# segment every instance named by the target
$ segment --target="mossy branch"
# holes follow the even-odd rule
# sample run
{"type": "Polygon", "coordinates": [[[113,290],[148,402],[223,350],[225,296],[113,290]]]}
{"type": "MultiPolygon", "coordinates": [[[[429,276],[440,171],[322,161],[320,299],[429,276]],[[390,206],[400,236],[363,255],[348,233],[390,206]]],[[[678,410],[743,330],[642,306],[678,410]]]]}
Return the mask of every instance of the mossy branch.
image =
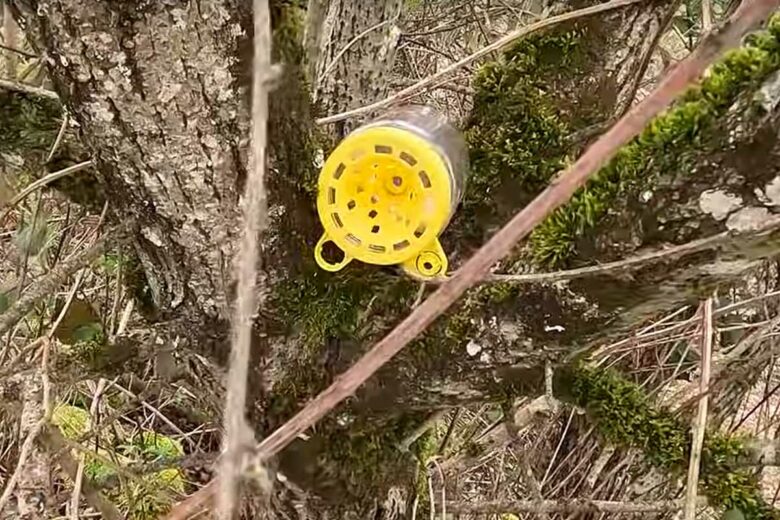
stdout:
{"type": "MultiPolygon", "coordinates": [[[[681,418],[653,404],[640,386],[622,377],[619,372],[578,365],[563,377],[575,404],[585,409],[601,434],[613,444],[641,449],[647,461],[661,469],[681,474],[685,471],[691,443],[691,431],[681,418]]],[[[748,454],[748,442],[744,437],[710,431],[705,438],[700,477],[702,490],[711,504],[727,510],[739,509],[746,519],[780,519],[780,511],[773,509],[762,497],[757,477],[750,471],[739,467],[748,454]]]]}
{"type": "Polygon", "coordinates": [[[774,72],[780,69],[780,14],[775,14],[768,23],[766,29],[751,36],[741,48],[729,52],[719,63],[715,64],[699,86],[693,88],[670,110],[656,118],[642,133],[626,146],[583,188],[578,191],[567,204],[545,220],[534,232],[531,237],[534,259],[541,265],[550,267],[564,265],[576,252],[575,243],[578,237],[598,224],[618,200],[655,182],[662,173],[676,170],[686,175],[694,172],[689,158],[692,150],[701,145],[708,131],[727,115],[730,108],[745,93],[754,90],[774,72]]]}

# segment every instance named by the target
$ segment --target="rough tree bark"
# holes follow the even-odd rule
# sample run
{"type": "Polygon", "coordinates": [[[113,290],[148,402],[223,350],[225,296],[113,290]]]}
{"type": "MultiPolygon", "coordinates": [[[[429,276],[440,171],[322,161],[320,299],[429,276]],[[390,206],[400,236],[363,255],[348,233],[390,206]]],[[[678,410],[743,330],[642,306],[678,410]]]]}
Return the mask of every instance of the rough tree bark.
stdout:
{"type": "MultiPolygon", "coordinates": [[[[242,71],[248,27],[244,3],[226,0],[129,4],[107,0],[14,0],[30,32],[46,51],[58,91],[73,112],[106,186],[111,209],[119,219],[134,218],[141,227],[136,246],[161,316],[180,326],[173,330],[191,341],[184,347],[203,350],[210,337],[217,355],[223,348],[225,311],[229,301],[229,275],[238,219],[237,198],[244,177],[246,124],[242,71]]],[[[390,518],[399,501],[377,496],[408,477],[409,457],[386,464],[389,441],[419,424],[422,413],[466,401],[504,398],[508,391],[536,393],[544,361],[561,361],[572,349],[611,336],[637,320],[696,295],[700,286],[731,281],[778,249],[775,231],[769,237],[743,236],[737,247],[721,247],[643,268],[635,273],[561,284],[501,287],[499,298],[474,291],[464,304],[366,386],[355,401],[337,412],[309,442],[300,442],[282,455],[281,469],[318,502],[332,500],[361,518],[380,509],[390,518]],[[371,476],[345,494],[354,474],[366,476],[359,464],[373,466],[371,476]]],[[[262,359],[254,368],[264,379],[251,415],[260,434],[267,433],[328,382],[405,313],[416,298],[417,287],[397,274],[360,265],[334,277],[311,269],[310,248],[317,236],[313,209],[310,143],[297,132],[311,123],[306,102],[295,101],[295,89],[282,88],[274,96],[287,107],[272,125],[272,228],[263,245],[280,260],[272,266],[275,294],[258,323],[264,335],[262,359]]],[[[619,258],[648,247],[680,243],[765,219],[775,206],[778,104],[771,95],[762,110],[724,118],[702,146],[690,151],[696,176],[665,172],[650,191],[629,200],[578,242],[578,261],[588,263],[619,258]],[[740,195],[725,216],[713,211],[706,198],[740,195]],[[718,153],[719,136],[730,136],[729,151],[718,153]]],[[[575,153],[592,130],[622,112],[630,104],[650,53],[678,1],[668,0],[644,3],[556,30],[580,37],[583,66],[549,73],[549,94],[557,106],[558,117],[570,121],[575,153]]],[[[388,23],[368,33],[334,61],[357,34],[395,16],[402,2],[354,2],[330,1],[318,50],[316,94],[326,112],[336,112],[384,95],[383,68],[392,58],[393,24],[388,23]],[[374,69],[380,51],[383,66],[374,69]]],[[[517,189],[508,178],[479,229],[480,239],[532,196],[534,189],[517,189]]],[[[444,238],[456,258],[474,248],[474,239],[457,232],[463,221],[456,219],[444,238]]]]}
{"type": "MultiPolygon", "coordinates": [[[[333,114],[372,103],[387,95],[389,74],[392,69],[396,46],[400,32],[396,24],[403,4],[402,0],[374,0],[359,2],[352,0],[333,0],[327,3],[320,27],[308,27],[309,34],[317,34],[316,45],[310,46],[314,53],[308,57],[314,65],[312,79],[314,99],[324,114],[333,114]]],[[[335,135],[343,135],[354,126],[354,122],[346,122],[333,127],[335,135]]]]}

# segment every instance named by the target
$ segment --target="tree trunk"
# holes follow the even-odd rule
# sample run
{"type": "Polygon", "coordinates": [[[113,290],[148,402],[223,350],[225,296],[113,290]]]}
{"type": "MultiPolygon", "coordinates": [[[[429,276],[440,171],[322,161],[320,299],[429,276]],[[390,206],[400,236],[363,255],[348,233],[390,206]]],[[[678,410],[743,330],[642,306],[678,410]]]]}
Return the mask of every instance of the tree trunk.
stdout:
{"type": "MultiPolygon", "coordinates": [[[[396,24],[402,8],[402,0],[331,0],[327,5],[327,9],[318,30],[310,28],[318,37],[315,56],[308,56],[317,65],[312,80],[315,101],[324,114],[334,114],[369,104],[386,96],[397,43],[400,32],[396,24]]],[[[331,129],[337,137],[342,137],[355,126],[353,121],[337,124],[331,129]]]]}

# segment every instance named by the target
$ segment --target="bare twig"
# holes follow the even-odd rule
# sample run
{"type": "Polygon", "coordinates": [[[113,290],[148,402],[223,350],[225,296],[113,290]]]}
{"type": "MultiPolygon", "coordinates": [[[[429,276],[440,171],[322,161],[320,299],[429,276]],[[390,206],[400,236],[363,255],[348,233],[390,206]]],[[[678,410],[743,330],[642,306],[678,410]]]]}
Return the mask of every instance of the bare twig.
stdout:
{"type": "MultiPolygon", "coordinates": [[[[503,500],[470,502],[458,502],[450,501],[447,506],[451,513],[470,514],[532,513],[540,514],[545,513],[577,514],[586,513],[628,513],[641,514],[679,511],[683,506],[683,501],[679,500],[648,502],[623,502],[583,499],[567,499],[563,500],[532,500],[510,501],[503,500]]],[[[704,498],[699,498],[698,503],[702,504],[706,503],[704,498]]]]}
{"type": "Polygon", "coordinates": [[[59,100],[59,96],[53,91],[46,89],[4,79],[0,79],[0,89],[14,91],[35,96],[58,100],[59,100]]]}
{"type": "MultiPolygon", "coordinates": [[[[12,15],[10,1],[3,1],[3,29],[4,43],[11,48],[15,48],[17,44],[18,28],[12,15]]],[[[16,57],[13,53],[6,56],[6,75],[12,79],[16,77],[16,57]]]]}
{"type": "Polygon", "coordinates": [[[107,241],[111,238],[119,240],[123,239],[122,235],[118,236],[112,232],[108,232],[89,248],[59,264],[39,280],[34,283],[15,304],[0,316],[0,337],[10,330],[16,322],[20,319],[40,300],[53,292],[72,275],[99,257],[105,249],[107,241]]]}
{"type": "Polygon", "coordinates": [[[21,447],[15,470],[11,476],[7,481],[6,486],[0,498],[0,512],[4,511],[6,505],[15,489],[25,467],[27,460],[33,449],[35,441],[50,418],[51,410],[51,394],[48,373],[49,347],[51,343],[47,340],[43,340],[43,353],[41,365],[42,398],[42,412],[41,416],[30,429],[21,447]]]}
{"type": "Polygon", "coordinates": [[[323,124],[332,123],[377,110],[397,102],[403,101],[432,87],[459,69],[487,55],[508,45],[518,39],[556,24],[582,17],[618,8],[645,0],[613,0],[608,2],[594,6],[551,17],[522,27],[506,35],[489,45],[413,85],[377,102],[341,113],[318,119],[317,124],[323,124]]]}
{"type": "MultiPolygon", "coordinates": [[[[721,31],[707,35],[699,47],[668,74],[652,93],[634,107],[597,141],[572,165],[556,177],[550,186],[522,210],[481,248],[453,277],[443,284],[405,319],[326,389],[308,403],[293,417],[261,442],[254,453],[261,462],[276,454],[350,395],[427,327],[470,287],[484,277],[495,263],[509,253],[516,243],[527,236],[543,219],[563,204],[625,144],[641,132],[646,125],[701,75],[721,52],[738,44],[742,36],[780,4],[780,0],[747,0],[721,31]]],[[[207,505],[218,485],[213,481],[172,509],[168,519],[183,519],[207,505]]]]}
{"type": "Polygon", "coordinates": [[[37,55],[25,51],[5,44],[0,44],[0,49],[17,54],[24,57],[33,59],[38,57],[37,55]]]}
{"type": "Polygon", "coordinates": [[[67,109],[62,109],[62,121],[56,137],[54,142],[50,148],[45,161],[45,164],[48,164],[53,158],[58,149],[61,144],[65,134],[69,121],[69,117],[67,109]]]}
{"type": "Polygon", "coordinates": [[[702,33],[705,34],[709,32],[712,28],[713,24],[712,9],[712,0],[702,0],[701,3],[702,30],[702,33]]]}
{"type": "Polygon", "coordinates": [[[702,396],[699,402],[696,422],[694,426],[691,454],[689,464],[684,513],[685,520],[694,520],[696,513],[696,503],[701,455],[706,427],[708,400],[708,392],[709,384],[712,346],[713,320],[712,321],[713,308],[712,296],[702,303],[702,332],[700,389],[702,396]]]}
{"type": "MultiPolygon", "coordinates": [[[[78,464],[72,456],[70,452],[70,447],[58,428],[54,427],[47,427],[41,435],[43,441],[54,455],[53,457],[69,478],[75,481],[77,473],[78,464]]],[[[82,485],[82,493],[89,504],[95,509],[100,512],[101,516],[104,520],[122,520],[124,517],[113,503],[106,499],[97,489],[88,478],[83,478],[82,485]]]]}
{"type": "Polygon", "coordinates": [[[83,278],[85,271],[82,269],[78,274],[74,283],[73,284],[64,304],[46,336],[49,340],[52,338],[59,327],[71,306],[83,278]]]}
{"type": "MultiPolygon", "coordinates": [[[[485,283],[503,283],[507,282],[528,284],[535,283],[551,283],[616,272],[620,272],[638,268],[657,261],[668,260],[714,248],[729,241],[734,235],[729,231],[699,239],[683,244],[672,246],[665,249],[656,250],[616,261],[578,268],[553,272],[520,274],[489,274],[480,282],[485,283]]],[[[771,229],[778,226],[778,222],[772,222],[767,227],[771,229]]]]}
{"type": "Polygon", "coordinates": [[[246,394],[253,318],[257,309],[258,297],[256,293],[257,265],[259,258],[259,235],[265,230],[267,223],[267,204],[265,188],[266,139],[268,110],[268,75],[271,71],[271,38],[268,0],[253,0],[254,31],[254,52],[252,98],[252,108],[251,163],[244,196],[244,208],[243,231],[236,266],[237,292],[232,329],[232,343],[227,386],[227,394],[224,417],[225,425],[225,454],[221,466],[222,483],[219,504],[219,517],[228,520],[232,518],[239,492],[238,488],[243,469],[247,438],[251,438],[251,430],[245,423],[246,394]]]}
{"type": "MultiPolygon", "coordinates": [[[[80,456],[76,473],[74,480],[74,488],[72,494],[70,508],[71,520],[78,520],[78,513],[83,479],[86,460],[86,455],[82,453],[80,456]]],[[[93,396],[92,403],[90,404],[89,417],[86,428],[90,428],[97,414],[99,401],[106,385],[106,379],[100,378],[97,384],[93,396]]]]}

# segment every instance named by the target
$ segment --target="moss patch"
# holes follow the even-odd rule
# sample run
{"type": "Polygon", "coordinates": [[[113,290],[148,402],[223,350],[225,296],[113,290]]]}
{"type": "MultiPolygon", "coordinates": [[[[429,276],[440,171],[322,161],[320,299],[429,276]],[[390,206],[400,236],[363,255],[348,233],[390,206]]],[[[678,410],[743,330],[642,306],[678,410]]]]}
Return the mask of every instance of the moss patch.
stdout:
{"type": "Polygon", "coordinates": [[[40,154],[46,153],[54,140],[61,124],[62,110],[58,101],[36,97],[18,93],[0,90],[0,153],[23,153],[36,152],[40,154]]]}
{"type": "Polygon", "coordinates": [[[715,65],[699,86],[693,88],[671,109],[654,120],[638,137],[622,148],[612,160],[583,188],[574,195],[568,204],[546,219],[534,232],[531,237],[534,258],[538,264],[549,267],[561,267],[576,254],[576,238],[596,226],[616,201],[654,182],[661,173],[674,171],[689,175],[692,169],[689,159],[693,150],[700,146],[717,123],[744,92],[754,89],[773,72],[780,68],[780,15],[774,15],[765,30],[749,38],[744,46],[729,53],[715,65]]]}
{"type": "MultiPolygon", "coordinates": [[[[566,376],[574,403],[586,409],[601,434],[615,444],[641,449],[649,462],[662,469],[683,474],[687,467],[691,440],[691,431],[681,420],[666,409],[656,407],[638,385],[627,380],[614,370],[602,370],[579,365],[566,376]]],[[[761,495],[758,481],[753,472],[738,468],[738,461],[747,455],[744,439],[715,432],[708,432],[702,454],[701,480],[704,492],[712,504],[726,510],[739,509],[746,519],[780,519],[780,513],[765,502],[761,495]]]]}
{"type": "Polygon", "coordinates": [[[486,64],[479,70],[474,81],[474,107],[464,130],[470,156],[471,172],[461,212],[451,227],[469,237],[482,239],[482,233],[492,222],[500,223],[507,213],[528,202],[564,164],[567,146],[565,139],[569,129],[556,103],[556,76],[565,69],[567,75],[576,74],[581,59],[580,32],[576,30],[550,32],[523,40],[508,50],[497,60],[486,64]]]}

